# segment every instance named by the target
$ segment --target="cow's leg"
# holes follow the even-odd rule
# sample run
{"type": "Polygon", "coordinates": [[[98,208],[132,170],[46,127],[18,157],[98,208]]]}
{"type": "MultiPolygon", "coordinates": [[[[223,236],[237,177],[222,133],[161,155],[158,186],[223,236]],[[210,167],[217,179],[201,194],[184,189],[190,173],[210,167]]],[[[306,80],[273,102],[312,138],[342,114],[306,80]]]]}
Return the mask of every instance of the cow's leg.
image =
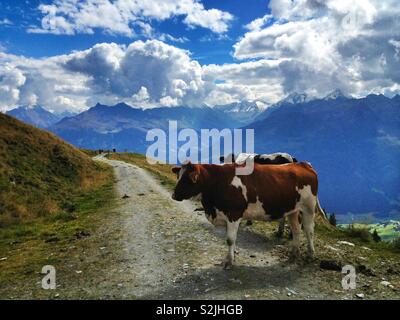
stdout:
{"type": "Polygon", "coordinates": [[[240,218],[239,220],[232,222],[228,221],[226,231],[227,229],[227,243],[229,247],[228,254],[225,261],[224,262],[224,269],[230,269],[232,266],[234,260],[235,254],[236,241],[238,228],[240,223],[240,218]]]}
{"type": "Polygon", "coordinates": [[[277,237],[279,238],[283,237],[284,233],[285,222],[285,218],[281,218],[283,219],[279,220],[278,230],[277,233],[277,237]]]}
{"type": "Polygon", "coordinates": [[[292,243],[292,258],[296,258],[299,256],[300,252],[300,226],[298,218],[299,214],[299,212],[297,211],[293,213],[289,215],[288,214],[288,219],[292,233],[293,238],[292,243]]]}
{"type": "Polygon", "coordinates": [[[315,253],[313,241],[314,235],[314,213],[312,210],[308,210],[305,212],[303,212],[302,219],[303,217],[302,222],[305,234],[307,239],[308,245],[308,257],[312,259],[314,256],[314,251],[315,253]]]}

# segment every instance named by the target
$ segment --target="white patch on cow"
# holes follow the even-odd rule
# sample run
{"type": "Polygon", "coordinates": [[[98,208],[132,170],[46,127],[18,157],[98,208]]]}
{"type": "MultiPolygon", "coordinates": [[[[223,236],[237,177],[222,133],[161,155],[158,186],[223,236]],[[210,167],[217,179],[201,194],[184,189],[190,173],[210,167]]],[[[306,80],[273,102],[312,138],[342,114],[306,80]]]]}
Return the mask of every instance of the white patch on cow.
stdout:
{"type": "Polygon", "coordinates": [[[229,249],[227,257],[225,263],[224,268],[229,268],[232,264],[234,260],[235,256],[235,252],[237,233],[240,222],[241,219],[238,220],[233,222],[227,222],[227,237],[229,249]]]}
{"type": "Polygon", "coordinates": [[[304,185],[300,190],[296,185],[296,190],[300,196],[300,198],[297,202],[294,209],[284,213],[284,216],[287,216],[297,211],[308,212],[314,212],[316,204],[317,198],[314,194],[313,196],[312,190],[310,185],[304,185]]]}
{"type": "Polygon", "coordinates": [[[245,185],[244,185],[239,177],[235,176],[232,181],[231,184],[233,186],[237,188],[241,188],[243,196],[246,201],[248,201],[247,196],[247,189],[245,185]]]}
{"type": "Polygon", "coordinates": [[[308,212],[314,212],[315,209],[314,209],[317,203],[317,197],[313,195],[310,185],[306,185],[299,189],[296,185],[296,190],[300,197],[295,206],[291,211],[285,212],[283,216],[285,217],[297,211],[308,212]]]}
{"type": "Polygon", "coordinates": [[[276,156],[275,154],[262,154],[261,153],[260,158],[265,160],[266,159],[273,160],[277,157],[276,156]]]}
{"type": "Polygon", "coordinates": [[[258,197],[257,197],[255,203],[248,203],[248,206],[243,216],[244,219],[253,220],[269,221],[271,220],[271,216],[266,214],[266,213],[263,207],[263,203],[260,201],[258,197]]]}
{"type": "MultiPolygon", "coordinates": [[[[225,163],[230,163],[231,158],[233,157],[236,164],[244,164],[249,158],[249,160],[253,160],[257,154],[251,153],[253,154],[247,153],[240,153],[236,156],[234,156],[230,152],[225,158],[225,163]],[[228,159],[230,160],[228,162],[227,158],[228,159]]],[[[290,154],[286,153],[278,152],[279,153],[267,154],[261,154],[258,156],[262,159],[268,159],[272,161],[273,161],[279,156],[280,156],[286,159],[290,162],[293,162],[293,158],[290,154]]]]}
{"type": "Polygon", "coordinates": [[[297,204],[300,210],[302,211],[306,211],[311,209],[311,212],[314,212],[314,209],[316,205],[316,201],[317,201],[316,197],[312,192],[311,186],[309,185],[304,185],[303,188],[299,189],[300,188],[296,187],[296,191],[300,194],[300,198],[297,204]]]}
{"type": "Polygon", "coordinates": [[[278,153],[268,154],[261,154],[260,157],[262,159],[270,159],[271,161],[275,160],[278,156],[280,156],[286,159],[291,162],[293,162],[293,157],[287,153],[283,153],[279,152],[278,153]]]}

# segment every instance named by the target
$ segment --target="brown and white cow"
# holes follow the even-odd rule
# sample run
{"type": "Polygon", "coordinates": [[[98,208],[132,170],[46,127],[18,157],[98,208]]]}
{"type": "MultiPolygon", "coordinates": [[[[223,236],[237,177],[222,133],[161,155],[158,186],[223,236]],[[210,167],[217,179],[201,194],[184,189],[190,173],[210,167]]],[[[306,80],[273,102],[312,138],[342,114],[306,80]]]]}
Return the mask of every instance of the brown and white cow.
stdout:
{"type": "MultiPolygon", "coordinates": [[[[275,152],[277,153],[266,154],[244,153],[235,154],[231,153],[220,157],[220,161],[223,163],[229,163],[244,164],[248,159],[256,163],[270,165],[280,165],[282,164],[298,162],[296,158],[291,155],[287,153],[281,152],[275,152]]],[[[285,218],[282,218],[279,222],[278,226],[277,237],[280,238],[284,235],[285,223],[285,218]]],[[[248,219],[246,225],[252,225],[252,221],[248,219]]]]}
{"type": "Polygon", "coordinates": [[[314,214],[317,210],[321,210],[317,200],[318,181],[316,173],[308,163],[302,162],[276,166],[270,166],[255,164],[253,174],[237,176],[236,171],[237,164],[216,165],[208,164],[193,164],[189,163],[172,169],[178,176],[178,181],[172,196],[174,200],[180,201],[200,195],[207,219],[216,226],[226,226],[229,250],[223,268],[230,268],[234,260],[235,250],[235,245],[239,224],[242,219],[260,220],[264,221],[275,220],[287,216],[293,234],[292,253],[296,258],[299,254],[299,237],[300,233],[299,214],[302,214],[303,227],[308,243],[308,253],[311,258],[314,254],[313,236],[314,232],[314,214]]]}

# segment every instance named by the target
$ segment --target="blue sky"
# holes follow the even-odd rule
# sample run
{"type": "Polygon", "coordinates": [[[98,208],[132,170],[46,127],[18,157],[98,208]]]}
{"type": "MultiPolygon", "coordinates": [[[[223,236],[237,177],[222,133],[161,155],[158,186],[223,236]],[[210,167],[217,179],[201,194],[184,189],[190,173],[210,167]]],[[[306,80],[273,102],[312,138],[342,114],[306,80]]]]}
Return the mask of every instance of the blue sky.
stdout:
{"type": "Polygon", "coordinates": [[[338,88],[348,96],[361,97],[371,93],[391,96],[400,93],[400,2],[396,0],[179,0],[31,0],[21,1],[1,0],[0,5],[0,110],[7,110],[19,105],[39,105],[54,111],[83,110],[97,103],[112,104],[123,101],[132,105],[145,108],[159,106],[211,106],[243,101],[256,101],[261,105],[268,106],[295,92],[321,98],[338,88]]]}
{"type": "MultiPolygon", "coordinates": [[[[40,4],[52,4],[50,0],[18,0],[1,0],[0,5],[0,20],[9,22],[0,25],[0,43],[11,53],[36,58],[64,54],[76,50],[88,49],[97,43],[106,42],[114,42],[122,44],[128,44],[137,39],[146,39],[145,36],[130,37],[119,34],[110,35],[98,28],[94,34],[61,35],[28,33],[27,29],[33,26],[40,26],[43,15],[38,8],[40,4]]],[[[231,54],[233,44],[246,32],[245,25],[269,12],[268,1],[262,0],[208,0],[202,2],[207,10],[213,8],[231,13],[234,17],[227,32],[222,35],[217,34],[206,28],[190,28],[182,23],[182,17],[177,17],[163,21],[153,21],[152,25],[160,32],[167,33],[177,38],[188,38],[185,43],[177,43],[173,41],[165,41],[192,52],[194,58],[202,64],[234,62],[231,54]]]]}

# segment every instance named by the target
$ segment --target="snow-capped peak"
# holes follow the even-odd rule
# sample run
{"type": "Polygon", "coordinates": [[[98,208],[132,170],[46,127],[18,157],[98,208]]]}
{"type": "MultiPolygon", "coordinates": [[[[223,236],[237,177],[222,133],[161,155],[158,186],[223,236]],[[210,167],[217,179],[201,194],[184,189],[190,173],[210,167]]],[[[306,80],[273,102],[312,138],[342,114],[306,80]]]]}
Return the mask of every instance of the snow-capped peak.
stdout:
{"type": "Polygon", "coordinates": [[[340,98],[346,98],[346,97],[342,92],[340,89],[337,89],[333,91],[323,98],[323,100],[332,100],[340,98]]]}
{"type": "Polygon", "coordinates": [[[262,111],[265,107],[262,107],[266,104],[260,101],[244,101],[240,102],[236,102],[224,105],[218,105],[214,107],[224,112],[258,112],[262,111]]]}
{"type": "Polygon", "coordinates": [[[309,99],[306,93],[304,93],[300,94],[295,92],[290,94],[287,97],[280,101],[280,103],[285,103],[296,104],[303,103],[309,101],[309,99]]]}

